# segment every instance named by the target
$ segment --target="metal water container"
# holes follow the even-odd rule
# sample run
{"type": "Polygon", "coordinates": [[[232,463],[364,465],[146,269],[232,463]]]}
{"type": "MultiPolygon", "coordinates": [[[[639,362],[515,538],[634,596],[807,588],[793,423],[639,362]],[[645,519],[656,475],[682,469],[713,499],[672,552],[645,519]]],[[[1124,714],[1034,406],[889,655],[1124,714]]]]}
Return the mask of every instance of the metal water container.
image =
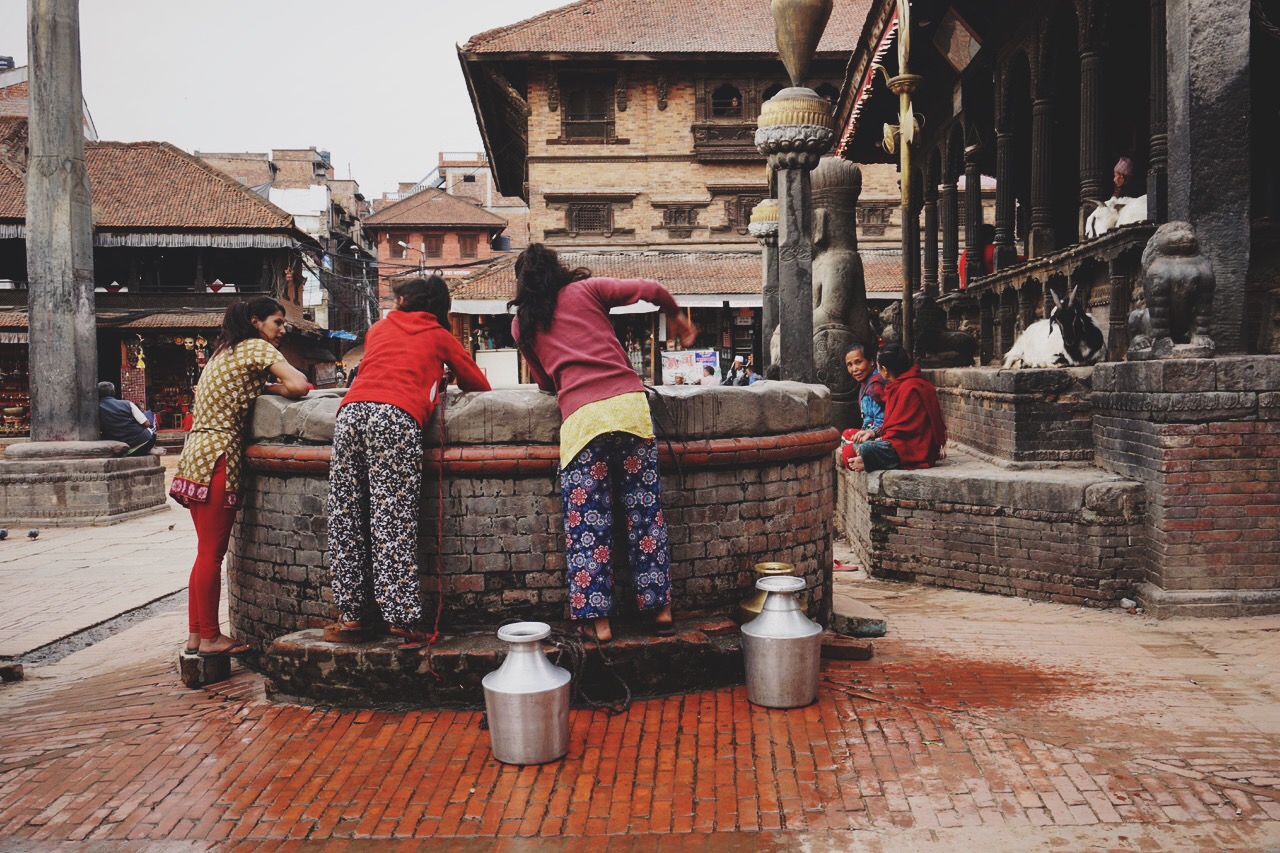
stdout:
{"type": "Polygon", "coordinates": [[[767,594],[761,614],[742,626],[748,699],[753,704],[773,708],[790,708],[804,706],[816,701],[819,679],[822,628],[804,615],[795,596],[807,586],[802,578],[775,575],[758,580],[756,586],[767,594]]]}
{"type": "Polygon", "coordinates": [[[541,644],[551,633],[550,625],[539,622],[520,622],[501,627],[497,633],[498,638],[509,645],[508,654],[499,668],[482,679],[493,755],[500,762],[519,765],[541,764],[559,759],[568,752],[569,732],[570,672],[552,664],[541,649],[541,644]]]}

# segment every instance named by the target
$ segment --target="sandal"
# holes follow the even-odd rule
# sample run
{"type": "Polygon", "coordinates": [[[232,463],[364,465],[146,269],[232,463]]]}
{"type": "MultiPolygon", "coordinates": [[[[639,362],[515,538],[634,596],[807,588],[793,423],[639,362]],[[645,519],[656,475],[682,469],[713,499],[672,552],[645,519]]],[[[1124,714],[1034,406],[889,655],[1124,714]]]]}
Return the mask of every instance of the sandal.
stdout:
{"type": "Polygon", "coordinates": [[[658,637],[668,637],[675,636],[676,630],[674,615],[670,621],[662,621],[655,619],[653,623],[653,634],[658,637]]]}
{"type": "Polygon", "coordinates": [[[605,646],[611,644],[614,639],[612,635],[606,639],[602,639],[597,635],[594,622],[590,621],[581,621],[574,625],[573,630],[580,638],[591,640],[599,646],[605,646]]]}
{"type": "Polygon", "coordinates": [[[256,654],[256,650],[250,645],[243,643],[236,643],[226,649],[218,651],[209,652],[197,651],[197,655],[201,658],[234,657],[241,657],[256,654]]]}
{"type": "Polygon", "coordinates": [[[393,627],[388,630],[393,635],[402,639],[396,648],[405,651],[419,650],[428,646],[436,639],[436,635],[418,629],[393,627]]]}
{"type": "Polygon", "coordinates": [[[360,643],[365,641],[365,632],[361,622],[357,620],[341,620],[323,627],[323,638],[326,642],[341,643],[360,643]]]}

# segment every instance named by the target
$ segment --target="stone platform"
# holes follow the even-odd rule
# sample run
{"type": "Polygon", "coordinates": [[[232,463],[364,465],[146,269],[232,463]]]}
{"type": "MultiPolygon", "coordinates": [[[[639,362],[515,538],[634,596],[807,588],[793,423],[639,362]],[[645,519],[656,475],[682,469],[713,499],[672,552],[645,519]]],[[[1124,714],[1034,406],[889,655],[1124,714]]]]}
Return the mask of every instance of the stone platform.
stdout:
{"type": "MultiPolygon", "coordinates": [[[[259,661],[270,695],[284,701],[340,707],[379,708],[483,708],[482,678],[499,667],[508,648],[490,631],[447,636],[432,647],[430,657],[423,651],[398,651],[396,639],[386,636],[359,644],[326,643],[319,629],[307,629],[278,638],[259,661]]],[[[625,698],[624,681],[636,699],[736,685],[745,680],[738,624],[713,614],[680,616],[675,637],[657,637],[625,627],[616,630],[613,643],[600,647],[559,630],[543,646],[553,662],[570,669],[570,654],[559,650],[557,642],[581,643],[586,653],[580,676],[590,699],[615,702],[625,698]]]]}
{"type": "Polygon", "coordinates": [[[129,457],[122,455],[127,446],[119,442],[95,441],[91,442],[28,442],[10,445],[0,463],[0,525],[67,526],[108,525],[167,508],[163,466],[159,458],[152,455],[129,457]]]}

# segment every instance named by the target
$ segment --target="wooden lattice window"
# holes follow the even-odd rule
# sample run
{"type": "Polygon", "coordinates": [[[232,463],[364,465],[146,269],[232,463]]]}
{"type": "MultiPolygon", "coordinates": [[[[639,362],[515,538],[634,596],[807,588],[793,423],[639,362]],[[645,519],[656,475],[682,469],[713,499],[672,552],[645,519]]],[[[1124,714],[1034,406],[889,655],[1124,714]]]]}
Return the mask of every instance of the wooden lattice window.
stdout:
{"type": "Polygon", "coordinates": [[[663,224],[667,227],[687,228],[697,225],[697,209],[689,207],[670,207],[663,210],[663,224]]]}
{"type": "Polygon", "coordinates": [[[577,233],[598,234],[605,234],[612,231],[612,206],[607,203],[574,203],[567,206],[566,225],[568,231],[577,233]]]}
{"type": "Polygon", "coordinates": [[[565,139],[594,139],[606,142],[613,134],[613,99],[616,80],[615,75],[564,75],[561,80],[562,98],[563,103],[562,134],[565,139]]]}
{"type": "Polygon", "coordinates": [[[741,233],[745,233],[749,224],[751,211],[764,197],[760,194],[738,195],[725,201],[726,219],[726,224],[731,228],[739,230],[741,233]]]}

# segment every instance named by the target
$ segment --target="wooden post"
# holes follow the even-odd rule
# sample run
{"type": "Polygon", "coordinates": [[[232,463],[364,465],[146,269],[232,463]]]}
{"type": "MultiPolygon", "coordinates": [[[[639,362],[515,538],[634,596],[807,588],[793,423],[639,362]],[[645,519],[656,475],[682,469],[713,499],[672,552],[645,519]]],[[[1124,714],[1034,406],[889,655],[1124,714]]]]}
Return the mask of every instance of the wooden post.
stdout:
{"type": "MultiPolygon", "coordinates": [[[[1054,241],[1051,200],[1052,138],[1053,103],[1048,97],[1037,97],[1032,106],[1032,160],[1030,237],[1028,249],[1030,257],[1039,257],[1054,250],[1054,241]]],[[[1047,84],[1041,80],[1042,86],[1047,84]]]]}
{"type": "Polygon", "coordinates": [[[966,265],[965,274],[967,282],[971,283],[984,275],[984,248],[981,242],[981,227],[983,223],[982,193],[981,189],[980,146],[972,145],[965,149],[964,156],[966,184],[965,195],[965,231],[966,265]]]}

